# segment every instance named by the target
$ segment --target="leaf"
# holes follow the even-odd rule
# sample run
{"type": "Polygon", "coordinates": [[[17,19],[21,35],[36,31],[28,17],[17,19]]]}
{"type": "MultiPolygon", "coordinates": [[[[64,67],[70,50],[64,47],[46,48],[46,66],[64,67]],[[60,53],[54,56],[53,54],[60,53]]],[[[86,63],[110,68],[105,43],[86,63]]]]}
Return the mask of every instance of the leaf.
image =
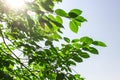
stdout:
{"type": "Polygon", "coordinates": [[[79,16],[74,19],[80,22],[84,22],[87,21],[84,17],[80,16],[79,16]]]}
{"type": "Polygon", "coordinates": [[[58,73],[56,79],[57,80],[64,80],[65,78],[65,77],[64,73],[58,73]]]}
{"type": "Polygon", "coordinates": [[[82,45],[78,43],[73,43],[73,45],[76,49],[80,49],[82,45]]]}
{"type": "Polygon", "coordinates": [[[27,16],[28,24],[30,27],[33,27],[35,23],[34,22],[30,17],[31,16],[27,16]]]}
{"type": "Polygon", "coordinates": [[[107,45],[104,43],[100,41],[95,41],[91,44],[98,46],[106,47],[107,45]]]}
{"type": "Polygon", "coordinates": [[[67,61],[67,65],[70,65],[68,66],[72,65],[76,65],[76,63],[75,62],[70,60],[71,61],[67,61]]]}
{"type": "Polygon", "coordinates": [[[82,11],[78,9],[73,9],[68,13],[71,18],[74,18],[78,16],[82,13],[82,11]]]}
{"type": "Polygon", "coordinates": [[[45,44],[47,46],[52,45],[52,42],[50,41],[46,41],[45,44]]]}
{"type": "Polygon", "coordinates": [[[81,22],[77,21],[78,20],[73,19],[74,23],[78,26],[81,26],[81,22]]]}
{"type": "Polygon", "coordinates": [[[56,16],[56,21],[62,24],[63,22],[61,17],[60,16],[56,16]]]}
{"type": "Polygon", "coordinates": [[[65,17],[67,17],[67,13],[63,10],[62,9],[58,9],[54,11],[56,12],[55,13],[60,16],[65,17]]]}
{"type": "MultiPolygon", "coordinates": [[[[41,6],[46,10],[50,12],[53,12],[53,10],[48,3],[48,6],[47,3],[43,2],[41,2],[41,6]]],[[[47,1],[46,0],[46,2],[47,2],[47,1]]],[[[52,6],[53,6],[53,5],[52,4],[52,6]]]]}
{"type": "Polygon", "coordinates": [[[64,40],[68,43],[70,43],[70,39],[66,37],[64,37],[64,40]]]}
{"type": "Polygon", "coordinates": [[[80,41],[80,39],[74,39],[70,42],[75,43],[80,41]]]}
{"type": "Polygon", "coordinates": [[[87,51],[94,54],[98,54],[98,50],[93,47],[86,47],[82,49],[86,51],[87,51]]]}
{"type": "Polygon", "coordinates": [[[71,30],[75,33],[79,32],[78,31],[78,26],[73,22],[75,21],[70,21],[69,25],[71,30]]]}
{"type": "Polygon", "coordinates": [[[84,52],[79,52],[79,55],[83,58],[89,58],[90,57],[88,53],[84,52]]]}
{"type": "Polygon", "coordinates": [[[53,15],[50,15],[49,13],[48,18],[49,18],[54,21],[56,20],[53,15]]]}
{"type": "Polygon", "coordinates": [[[72,59],[77,62],[82,62],[83,61],[81,57],[80,57],[76,54],[74,55],[73,55],[72,59]]]}
{"type": "Polygon", "coordinates": [[[85,37],[81,37],[80,40],[80,42],[85,42],[83,43],[91,44],[93,41],[93,39],[86,36],[85,37]]]}

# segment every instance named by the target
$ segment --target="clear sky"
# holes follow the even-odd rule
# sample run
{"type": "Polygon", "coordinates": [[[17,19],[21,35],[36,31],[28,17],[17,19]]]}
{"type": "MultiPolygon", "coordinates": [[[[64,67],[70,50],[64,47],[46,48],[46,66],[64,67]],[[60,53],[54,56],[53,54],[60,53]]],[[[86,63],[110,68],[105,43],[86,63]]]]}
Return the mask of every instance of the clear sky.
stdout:
{"type": "MultiPolygon", "coordinates": [[[[73,8],[77,8],[82,10],[83,12],[82,16],[83,15],[86,19],[87,17],[88,22],[87,23],[83,23],[82,27],[79,29],[79,33],[77,34],[73,34],[75,33],[70,32],[70,30],[65,30],[65,35],[69,37],[76,38],[78,38],[82,36],[89,36],[96,40],[100,40],[106,43],[108,47],[104,48],[99,48],[100,55],[92,55],[91,58],[84,60],[84,62],[77,65],[77,67],[74,67],[75,70],[88,80],[119,80],[120,78],[120,46],[119,48],[120,42],[120,35],[119,37],[120,31],[120,0],[73,0],[63,0],[62,4],[58,5],[57,7],[67,10],[69,10],[73,8]]],[[[65,24],[67,22],[66,20],[65,24]]],[[[66,24],[65,25],[68,27],[66,24]]],[[[67,27],[66,29],[68,29],[67,27]]]]}

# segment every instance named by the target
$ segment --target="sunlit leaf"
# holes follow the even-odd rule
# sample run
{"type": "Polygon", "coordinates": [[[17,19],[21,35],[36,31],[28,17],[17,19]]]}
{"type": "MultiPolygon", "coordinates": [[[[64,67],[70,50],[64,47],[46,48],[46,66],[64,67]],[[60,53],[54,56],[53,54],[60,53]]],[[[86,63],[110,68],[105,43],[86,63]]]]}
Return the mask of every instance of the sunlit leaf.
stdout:
{"type": "Polygon", "coordinates": [[[76,33],[78,32],[78,27],[75,23],[74,21],[70,21],[69,26],[71,30],[72,31],[76,33]]]}
{"type": "Polygon", "coordinates": [[[91,44],[93,41],[93,39],[89,37],[85,36],[86,37],[81,37],[80,40],[80,42],[85,42],[83,43],[91,44]]]}
{"type": "Polygon", "coordinates": [[[55,10],[55,13],[60,16],[67,17],[67,13],[63,10],[62,9],[59,9],[55,10]]]}

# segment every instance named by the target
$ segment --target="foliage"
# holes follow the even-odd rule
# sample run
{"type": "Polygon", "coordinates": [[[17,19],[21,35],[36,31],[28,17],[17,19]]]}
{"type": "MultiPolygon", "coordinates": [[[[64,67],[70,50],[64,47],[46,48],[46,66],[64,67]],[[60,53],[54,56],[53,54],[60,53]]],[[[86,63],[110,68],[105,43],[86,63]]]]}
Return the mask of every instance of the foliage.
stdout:
{"type": "Polygon", "coordinates": [[[99,41],[95,41],[91,38],[86,36],[76,39],[70,40],[70,39],[59,34],[63,34],[61,29],[64,28],[63,22],[63,18],[67,18],[70,20],[69,25],[71,30],[75,33],[77,33],[79,28],[83,22],[88,21],[83,17],[81,15],[82,11],[78,9],[73,9],[68,12],[67,12],[62,9],[58,9],[54,10],[55,3],[62,2],[62,0],[36,0],[32,2],[29,2],[25,1],[25,7],[21,9],[13,9],[7,6],[3,0],[0,0],[0,38],[1,36],[2,40],[0,43],[0,80],[85,80],[78,74],[72,74],[72,70],[71,66],[77,64],[75,63],[80,63],[84,61],[82,60],[90,57],[90,53],[94,54],[98,54],[98,52],[96,48],[93,47],[95,46],[99,46],[106,47],[106,46],[103,42],[99,41]],[[56,41],[58,42],[63,39],[66,43],[65,44],[61,44],[61,47],[57,47],[52,43],[56,41]],[[17,55],[21,53],[23,57],[17,55]],[[26,60],[22,59],[25,58],[26,60]],[[23,62],[26,61],[26,63],[23,62]]]}

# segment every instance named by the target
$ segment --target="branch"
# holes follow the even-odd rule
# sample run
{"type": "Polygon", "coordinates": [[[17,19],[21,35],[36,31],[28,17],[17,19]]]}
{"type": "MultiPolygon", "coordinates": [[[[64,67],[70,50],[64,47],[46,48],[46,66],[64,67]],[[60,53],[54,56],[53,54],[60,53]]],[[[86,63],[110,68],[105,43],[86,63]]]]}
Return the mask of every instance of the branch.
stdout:
{"type": "Polygon", "coordinates": [[[17,62],[20,63],[25,69],[28,70],[32,75],[35,76],[36,78],[39,78],[33,73],[19,60],[20,58],[12,51],[11,50],[6,43],[5,39],[4,39],[4,36],[1,29],[0,29],[0,33],[2,37],[2,39],[6,47],[14,56],[17,57],[15,58],[9,54],[5,52],[6,55],[9,55],[11,58],[15,59],[17,62]],[[17,58],[17,59],[16,59],[17,58]]]}

